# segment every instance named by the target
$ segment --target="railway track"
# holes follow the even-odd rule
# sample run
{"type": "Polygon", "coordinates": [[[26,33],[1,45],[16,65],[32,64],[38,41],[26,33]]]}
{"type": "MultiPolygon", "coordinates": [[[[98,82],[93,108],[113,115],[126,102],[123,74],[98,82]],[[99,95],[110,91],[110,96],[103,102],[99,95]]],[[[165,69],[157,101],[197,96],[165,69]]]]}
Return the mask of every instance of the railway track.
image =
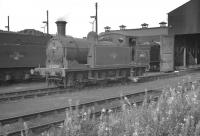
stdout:
{"type": "MultiPolygon", "coordinates": [[[[43,87],[45,88],[30,89],[19,91],[21,90],[15,91],[11,91],[4,93],[0,93],[0,103],[8,102],[12,101],[16,101],[21,100],[34,98],[39,97],[54,95],[58,94],[62,94],[72,92],[80,91],[80,89],[76,88],[69,88],[65,89],[57,87],[43,87]]],[[[176,72],[166,73],[151,75],[147,75],[139,77],[135,80],[137,80],[137,83],[132,83],[134,82],[126,82],[126,84],[130,84],[137,85],[138,82],[139,83],[162,79],[176,77],[181,76],[200,71],[197,69],[191,69],[191,70],[176,72]]],[[[121,82],[116,82],[105,85],[104,86],[104,87],[119,86],[121,85],[121,82]]],[[[82,89],[88,90],[100,87],[102,87],[101,83],[100,85],[94,86],[88,86],[82,89]]]]}
{"type": "Polygon", "coordinates": [[[0,94],[0,103],[5,102],[14,101],[22,99],[28,99],[37,97],[41,97],[43,96],[56,94],[61,93],[62,93],[66,90],[62,90],[57,87],[46,87],[48,88],[44,87],[46,88],[34,89],[19,91],[4,93],[0,94]]]}
{"type": "Polygon", "coordinates": [[[34,131],[44,131],[44,128],[48,128],[49,126],[56,125],[63,123],[65,119],[66,111],[67,110],[72,109],[77,110],[77,107],[81,112],[84,108],[84,112],[91,108],[91,113],[96,115],[97,116],[98,116],[102,109],[110,109],[115,110],[120,108],[121,106],[121,101],[124,97],[128,98],[130,103],[142,103],[144,99],[145,98],[149,98],[152,100],[158,99],[161,93],[161,89],[156,89],[154,90],[150,90],[145,92],[141,92],[132,94],[126,94],[122,96],[115,97],[94,101],[88,101],[84,103],[77,105],[77,103],[72,101],[70,105],[63,107],[61,107],[47,111],[40,112],[32,114],[26,115],[10,118],[8,118],[0,120],[1,130],[0,136],[2,136],[6,134],[8,136],[12,136],[21,135],[21,132],[23,132],[25,128],[24,127],[24,121],[28,127],[29,131],[30,132],[34,133],[34,131]]]}
{"type": "MultiPolygon", "coordinates": [[[[68,98],[64,96],[62,98],[58,97],[53,99],[51,97],[47,99],[41,100],[43,101],[34,100],[23,102],[25,105],[27,102],[26,108],[32,106],[33,106],[33,110],[29,110],[23,111],[21,107],[20,111],[18,108],[14,108],[19,111],[14,110],[7,112],[1,112],[0,117],[0,136],[5,134],[9,136],[17,135],[21,135],[21,132],[24,131],[24,121],[27,124],[29,131],[36,132],[41,132],[50,127],[51,126],[55,126],[63,123],[65,118],[66,110],[73,109],[77,109],[86,111],[91,108],[92,114],[98,115],[103,108],[108,109],[119,109],[121,106],[121,101],[122,97],[116,94],[111,94],[107,93],[103,96],[97,95],[103,93],[103,91],[98,93],[92,93],[90,96],[87,92],[86,95],[81,95],[77,97],[73,97],[71,104],[67,103],[63,100],[68,98]],[[81,98],[80,104],[77,104],[77,100],[80,100],[81,98]],[[38,102],[34,105],[36,106],[32,105],[33,102],[38,102]],[[14,111],[16,114],[9,114],[14,111]],[[48,103],[52,100],[51,104],[48,103]],[[9,113],[7,114],[3,114],[1,113],[9,113]],[[59,101],[56,100],[59,99],[59,101]]],[[[130,103],[141,103],[144,99],[145,94],[147,94],[149,98],[156,99],[160,96],[162,88],[163,88],[162,84],[160,85],[156,85],[149,90],[145,92],[143,87],[136,91],[132,92],[127,91],[123,91],[124,95],[122,96],[128,98],[130,103]]],[[[192,84],[197,83],[198,86],[199,80],[194,82],[191,81],[183,83],[190,88],[192,84]]],[[[8,106],[13,109],[12,103],[8,103],[4,107],[8,106]]],[[[154,84],[154,82],[148,82],[151,83],[147,86],[154,84]]],[[[111,90],[108,87],[105,91],[111,90]]],[[[69,95],[68,99],[72,97],[69,95]]],[[[127,87],[123,89],[128,89],[127,87]]],[[[20,101],[20,106],[22,103],[20,101]]],[[[166,84],[166,81],[163,82],[166,84]]],[[[14,107],[18,105],[16,105],[16,103],[14,107]]],[[[2,107],[4,110],[6,109],[2,107]]]]}

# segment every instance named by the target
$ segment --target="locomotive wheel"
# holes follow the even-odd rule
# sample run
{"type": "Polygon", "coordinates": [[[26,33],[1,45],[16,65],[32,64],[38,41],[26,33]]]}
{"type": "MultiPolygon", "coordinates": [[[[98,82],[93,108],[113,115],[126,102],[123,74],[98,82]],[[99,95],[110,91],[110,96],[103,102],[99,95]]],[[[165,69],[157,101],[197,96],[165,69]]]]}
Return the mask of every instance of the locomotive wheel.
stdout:
{"type": "Polygon", "coordinates": [[[103,87],[105,87],[107,85],[108,81],[109,80],[102,80],[98,81],[98,84],[103,87]]]}
{"type": "Polygon", "coordinates": [[[145,70],[143,68],[139,68],[138,71],[138,76],[142,76],[145,70]]]}
{"type": "Polygon", "coordinates": [[[73,73],[69,73],[67,76],[66,82],[65,80],[67,86],[69,87],[73,87],[75,83],[74,82],[74,74],[73,73]]]}
{"type": "Polygon", "coordinates": [[[74,85],[74,88],[81,89],[83,89],[85,86],[86,85],[82,82],[76,81],[74,85]]]}
{"type": "Polygon", "coordinates": [[[128,82],[127,78],[123,78],[119,79],[119,80],[122,85],[123,85],[127,84],[127,80],[128,82]]]}
{"type": "Polygon", "coordinates": [[[121,76],[125,78],[127,74],[126,70],[122,70],[121,72],[121,76]]]}

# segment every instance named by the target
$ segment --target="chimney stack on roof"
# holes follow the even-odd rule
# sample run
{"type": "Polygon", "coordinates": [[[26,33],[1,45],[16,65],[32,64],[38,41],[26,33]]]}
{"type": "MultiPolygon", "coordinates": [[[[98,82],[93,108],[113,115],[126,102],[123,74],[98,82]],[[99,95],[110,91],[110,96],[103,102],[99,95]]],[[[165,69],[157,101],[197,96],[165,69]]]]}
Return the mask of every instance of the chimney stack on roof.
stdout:
{"type": "Polygon", "coordinates": [[[54,22],[57,24],[57,34],[61,36],[65,36],[65,32],[66,34],[65,30],[67,22],[65,21],[58,21],[54,22]]]}
{"type": "Polygon", "coordinates": [[[109,32],[111,28],[112,27],[106,26],[105,28],[104,26],[105,32],[109,32]]]}
{"type": "Polygon", "coordinates": [[[158,23],[160,24],[160,27],[166,27],[167,23],[163,21],[163,22],[158,23]]]}
{"type": "Polygon", "coordinates": [[[126,26],[125,25],[121,25],[119,26],[120,30],[125,30],[126,26]]]}
{"type": "Polygon", "coordinates": [[[142,28],[148,28],[148,24],[147,23],[143,23],[142,25],[141,23],[142,28]]]}

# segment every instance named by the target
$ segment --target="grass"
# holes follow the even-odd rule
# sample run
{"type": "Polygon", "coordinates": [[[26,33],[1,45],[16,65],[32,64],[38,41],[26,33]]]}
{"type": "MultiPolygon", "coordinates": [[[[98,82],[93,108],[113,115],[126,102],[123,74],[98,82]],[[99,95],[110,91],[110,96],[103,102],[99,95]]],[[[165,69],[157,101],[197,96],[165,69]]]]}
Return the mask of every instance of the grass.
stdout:
{"type": "MultiPolygon", "coordinates": [[[[96,117],[92,115],[90,110],[86,111],[81,111],[78,109],[75,110],[69,109],[66,112],[66,117],[64,123],[58,128],[50,129],[42,135],[71,136],[200,136],[200,91],[198,87],[199,83],[195,82],[191,84],[182,84],[180,83],[177,87],[173,88],[164,89],[162,94],[157,102],[152,101],[149,103],[145,100],[141,107],[135,104],[131,104],[128,99],[125,98],[122,102],[121,111],[116,113],[115,111],[102,109],[100,117],[96,118],[96,117]]],[[[28,132],[26,124],[24,124],[25,128],[25,134],[28,135],[28,132]]]]}
{"type": "Polygon", "coordinates": [[[192,84],[180,84],[175,88],[169,88],[164,90],[161,96],[157,102],[153,102],[147,103],[145,100],[142,106],[138,106],[135,104],[130,104],[127,98],[122,101],[122,110],[119,112],[113,112],[112,110],[106,111],[103,109],[99,118],[91,117],[90,113],[88,112],[81,113],[76,110],[75,112],[71,110],[66,112],[66,118],[65,122],[63,126],[63,130],[65,136],[200,136],[200,95],[197,81],[192,84]]]}

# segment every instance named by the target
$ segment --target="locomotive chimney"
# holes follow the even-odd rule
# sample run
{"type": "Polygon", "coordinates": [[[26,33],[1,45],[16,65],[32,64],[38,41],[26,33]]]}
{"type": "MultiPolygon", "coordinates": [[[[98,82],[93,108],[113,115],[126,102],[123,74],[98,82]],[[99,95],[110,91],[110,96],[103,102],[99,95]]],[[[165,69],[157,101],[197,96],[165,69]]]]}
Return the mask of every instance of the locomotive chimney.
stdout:
{"type": "Polygon", "coordinates": [[[57,25],[57,34],[61,36],[65,36],[65,31],[66,23],[68,22],[64,21],[57,21],[55,22],[57,25]]]}

